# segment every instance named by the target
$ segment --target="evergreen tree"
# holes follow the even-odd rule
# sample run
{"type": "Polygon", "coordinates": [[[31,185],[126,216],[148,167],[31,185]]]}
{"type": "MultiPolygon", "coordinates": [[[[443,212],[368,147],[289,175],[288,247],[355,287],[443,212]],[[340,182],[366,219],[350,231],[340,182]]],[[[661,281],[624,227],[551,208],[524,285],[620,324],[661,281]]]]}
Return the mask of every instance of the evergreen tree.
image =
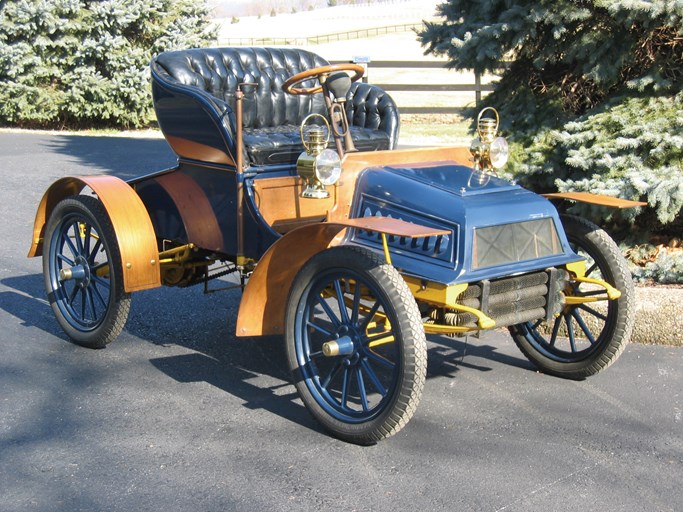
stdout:
{"type": "MultiPolygon", "coordinates": [[[[683,95],[683,0],[449,0],[438,7],[442,22],[426,23],[419,36],[427,52],[447,56],[451,68],[500,73],[500,79],[486,102],[499,110],[506,134],[512,139],[513,159],[508,171],[524,184],[539,191],[560,190],[586,190],[648,201],[650,208],[612,213],[614,222],[634,221],[636,212],[641,214],[638,224],[643,229],[679,236],[683,203],[683,95]]],[[[582,212],[599,221],[608,211],[584,208],[582,212]]]]}
{"type": "Polygon", "coordinates": [[[419,37],[428,52],[447,56],[451,67],[457,69],[470,69],[480,72],[499,72],[503,63],[507,65],[492,100],[501,100],[501,109],[516,129],[535,130],[540,126],[556,126],[563,121],[601,104],[610,96],[623,90],[625,84],[633,90],[661,93],[680,87],[683,76],[683,45],[682,36],[683,2],[678,0],[450,0],[438,7],[438,13],[446,20],[440,23],[426,23],[419,37]]]}
{"type": "Polygon", "coordinates": [[[0,4],[0,123],[28,127],[85,127],[108,126],[137,127],[146,125],[153,119],[148,68],[152,55],[165,50],[210,44],[215,38],[215,31],[209,28],[208,9],[204,1],[184,0],[17,0],[0,4]]]}

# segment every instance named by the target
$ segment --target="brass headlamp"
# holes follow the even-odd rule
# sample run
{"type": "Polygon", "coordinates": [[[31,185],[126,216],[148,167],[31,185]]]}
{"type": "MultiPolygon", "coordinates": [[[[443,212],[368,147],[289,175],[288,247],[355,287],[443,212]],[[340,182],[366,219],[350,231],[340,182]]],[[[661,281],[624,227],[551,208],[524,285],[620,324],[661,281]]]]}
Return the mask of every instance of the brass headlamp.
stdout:
{"type": "Polygon", "coordinates": [[[333,185],[338,181],[341,174],[341,163],[338,153],[330,149],[326,149],[329,141],[330,133],[329,124],[323,115],[317,114],[311,114],[305,118],[301,125],[300,132],[305,151],[301,153],[297,161],[297,172],[306,184],[301,196],[305,198],[326,198],[331,196],[325,187],[333,185]],[[314,126],[304,135],[304,128],[309,119],[317,116],[323,120],[327,128],[327,137],[322,126],[314,126]]]}
{"type": "Polygon", "coordinates": [[[499,116],[497,111],[493,107],[488,107],[481,110],[477,119],[477,132],[478,138],[474,139],[470,147],[470,151],[474,158],[474,166],[477,170],[490,173],[495,173],[495,169],[502,168],[507,162],[509,154],[508,145],[504,137],[497,137],[499,125],[499,116]],[[495,118],[482,116],[488,111],[494,112],[495,118]]]}

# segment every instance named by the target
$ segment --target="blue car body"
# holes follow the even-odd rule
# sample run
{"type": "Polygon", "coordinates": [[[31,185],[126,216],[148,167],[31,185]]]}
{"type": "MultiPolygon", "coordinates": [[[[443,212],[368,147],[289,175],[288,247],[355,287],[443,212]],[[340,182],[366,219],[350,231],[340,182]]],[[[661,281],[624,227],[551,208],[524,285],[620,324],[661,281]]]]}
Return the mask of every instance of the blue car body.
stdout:
{"type": "MultiPolygon", "coordinates": [[[[396,218],[421,225],[450,230],[450,235],[413,239],[389,237],[388,243],[392,256],[392,262],[406,274],[449,285],[502,277],[566,264],[580,259],[571,249],[565,235],[556,209],[547,199],[499,178],[454,163],[444,163],[427,167],[380,167],[367,169],[359,178],[352,210],[354,217],[380,216],[396,218]]],[[[381,250],[382,240],[377,233],[357,231],[349,239],[353,243],[381,250]]]]}

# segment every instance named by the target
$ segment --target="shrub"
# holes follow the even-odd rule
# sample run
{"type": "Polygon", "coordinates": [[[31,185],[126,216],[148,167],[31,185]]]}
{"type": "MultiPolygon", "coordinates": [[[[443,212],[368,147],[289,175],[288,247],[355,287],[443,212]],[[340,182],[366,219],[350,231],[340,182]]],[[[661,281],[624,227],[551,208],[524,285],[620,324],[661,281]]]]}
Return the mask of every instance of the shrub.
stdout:
{"type": "Polygon", "coordinates": [[[614,210],[578,204],[573,208],[575,213],[601,221],[605,220],[634,223],[639,213],[641,232],[646,235],[671,231],[676,220],[680,218],[683,205],[683,92],[672,96],[623,96],[614,98],[598,109],[567,123],[559,130],[542,130],[531,139],[514,144],[515,159],[508,172],[525,185],[539,190],[584,191],[648,202],[649,209],[614,210]]]}
{"type": "Polygon", "coordinates": [[[578,206],[573,209],[595,221],[611,220],[619,230],[631,222],[644,240],[652,234],[679,235],[683,202],[683,95],[683,3],[664,0],[637,1],[621,0],[448,0],[437,8],[443,20],[425,25],[419,36],[428,53],[448,56],[450,68],[502,73],[486,103],[498,108],[505,133],[511,140],[512,157],[508,173],[535,191],[588,191],[646,201],[649,207],[608,213],[604,208],[578,206]]]}
{"type": "Polygon", "coordinates": [[[680,239],[674,239],[666,246],[662,244],[657,246],[650,244],[645,244],[623,249],[635,280],[642,282],[654,281],[665,284],[683,284],[683,250],[680,239]]]}
{"type": "Polygon", "coordinates": [[[87,127],[139,127],[149,124],[153,118],[148,70],[148,65],[152,55],[164,50],[205,45],[215,40],[215,31],[209,28],[206,3],[192,0],[19,0],[0,4],[0,124],[26,127],[82,128],[87,127]]]}

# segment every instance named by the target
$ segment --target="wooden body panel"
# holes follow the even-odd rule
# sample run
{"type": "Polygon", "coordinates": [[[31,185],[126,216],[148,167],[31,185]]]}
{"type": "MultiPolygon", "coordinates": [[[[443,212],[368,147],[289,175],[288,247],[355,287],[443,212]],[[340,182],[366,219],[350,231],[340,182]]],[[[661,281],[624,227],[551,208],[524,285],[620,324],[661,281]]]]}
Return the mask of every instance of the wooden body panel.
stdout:
{"type": "Polygon", "coordinates": [[[165,133],[165,138],[173,150],[179,155],[189,155],[195,159],[204,162],[234,166],[235,162],[227,153],[217,148],[184,138],[165,133]]]}
{"type": "Polygon", "coordinates": [[[326,187],[331,197],[323,199],[302,198],[303,182],[298,176],[256,178],[248,185],[251,189],[253,206],[264,222],[279,234],[284,234],[306,225],[324,221],[337,222],[349,220],[351,207],[358,177],[362,171],[368,168],[386,165],[397,167],[409,166],[415,168],[430,166],[440,162],[449,162],[465,165],[471,165],[471,156],[468,149],[463,147],[438,147],[434,148],[348,153],[342,163],[343,171],[339,182],[334,186],[326,187]]]}
{"type": "Polygon", "coordinates": [[[154,179],[169,195],[178,209],[184,229],[187,234],[189,241],[200,247],[215,251],[221,251],[224,246],[223,236],[215,213],[205,193],[193,179],[181,172],[162,174],[154,179]]]}
{"type": "Polygon", "coordinates": [[[432,236],[447,233],[447,231],[418,225],[391,218],[372,217],[342,221],[311,224],[294,230],[282,237],[279,241],[272,245],[259,262],[244,291],[239,310],[236,329],[237,336],[281,335],[284,331],[285,313],[289,292],[295,277],[302,266],[314,255],[327,248],[338,244],[341,240],[340,233],[347,228],[365,229],[397,236],[414,237],[432,236]]]}
{"type": "Polygon", "coordinates": [[[609,196],[584,192],[568,192],[564,193],[552,193],[540,194],[547,198],[567,199],[592,204],[617,208],[629,208],[642,206],[646,206],[648,203],[622,199],[609,196]]]}
{"type": "Polygon", "coordinates": [[[364,170],[370,167],[383,166],[389,166],[400,167],[404,166],[419,167],[424,167],[432,165],[437,162],[449,161],[462,165],[471,165],[472,161],[468,148],[462,147],[437,147],[422,149],[406,149],[370,152],[347,153],[342,162],[342,174],[338,185],[338,199],[334,208],[329,211],[328,220],[337,221],[348,219],[355,191],[358,175],[364,170]]]}
{"type": "Polygon", "coordinates": [[[46,222],[58,202],[65,198],[78,195],[86,186],[92,189],[102,202],[111,220],[120,250],[125,290],[131,292],[161,286],[158,259],[158,251],[154,230],[144,205],[133,189],[124,180],[111,176],[90,176],[88,177],[69,177],[58,180],[44,194],[36,214],[32,244],[28,256],[41,256],[43,251],[43,242],[46,222]]]}
{"type": "Polygon", "coordinates": [[[330,197],[325,199],[305,198],[301,196],[304,184],[300,177],[282,177],[253,180],[254,201],[255,206],[265,221],[276,231],[280,233],[285,233],[306,224],[325,220],[328,211],[336,204],[338,187],[329,187],[330,197]]]}

